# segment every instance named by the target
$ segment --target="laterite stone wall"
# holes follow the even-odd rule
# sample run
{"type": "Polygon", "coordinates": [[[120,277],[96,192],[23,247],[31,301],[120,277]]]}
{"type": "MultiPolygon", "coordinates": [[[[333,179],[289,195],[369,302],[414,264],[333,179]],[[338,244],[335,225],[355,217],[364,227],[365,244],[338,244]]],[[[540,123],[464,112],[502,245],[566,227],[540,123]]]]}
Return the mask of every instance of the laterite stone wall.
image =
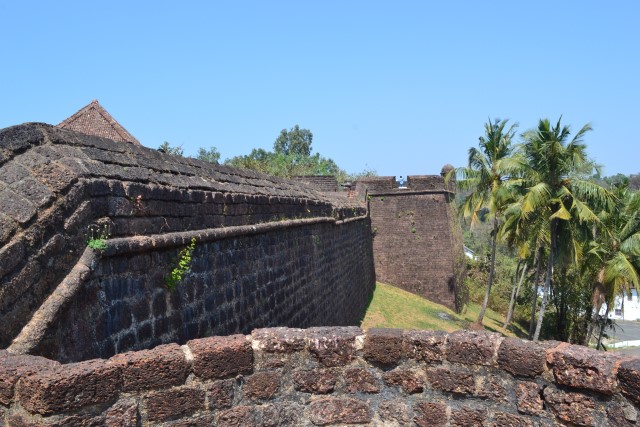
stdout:
{"type": "Polygon", "coordinates": [[[67,362],[115,354],[215,334],[247,333],[255,327],[269,326],[355,325],[360,320],[375,283],[370,226],[365,204],[350,201],[340,193],[326,194],[302,183],[159,152],[140,146],[77,133],[44,124],[30,123],[0,130],[0,347],[15,353],[40,354],[67,362]],[[179,252],[194,238],[196,242],[191,268],[176,291],[169,292],[164,281],[176,265],[179,252]],[[86,246],[89,238],[105,238],[106,249],[95,252],[86,246]]]}
{"type": "Polygon", "coordinates": [[[372,224],[375,267],[377,280],[394,285],[455,310],[460,310],[466,301],[466,294],[462,288],[465,271],[465,264],[461,229],[455,212],[454,184],[445,184],[443,176],[408,176],[405,188],[397,188],[393,177],[368,178],[357,183],[357,193],[367,200],[372,224]]]}
{"type": "Polygon", "coordinates": [[[112,357],[62,365],[38,356],[16,356],[0,351],[0,425],[25,426],[105,425],[110,426],[313,426],[361,425],[372,426],[557,426],[636,426],[640,404],[640,359],[609,354],[558,342],[537,344],[496,334],[462,331],[447,334],[442,332],[375,329],[365,332],[356,327],[296,329],[280,328],[254,330],[251,335],[237,335],[189,340],[185,345],[169,344],[137,352],[122,353],[112,357]]]}

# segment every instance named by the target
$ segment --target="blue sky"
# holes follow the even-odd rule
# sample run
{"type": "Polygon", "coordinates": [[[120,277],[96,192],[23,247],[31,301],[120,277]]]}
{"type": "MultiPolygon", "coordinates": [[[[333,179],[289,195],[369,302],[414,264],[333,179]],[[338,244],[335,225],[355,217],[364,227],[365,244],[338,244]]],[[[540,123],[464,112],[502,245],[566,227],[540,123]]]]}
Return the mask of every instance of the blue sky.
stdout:
{"type": "Polygon", "coordinates": [[[464,166],[469,147],[475,146],[488,118],[505,118],[519,122],[522,131],[535,126],[539,118],[562,119],[575,131],[589,121],[595,129],[585,138],[590,155],[604,167],[605,174],[640,172],[637,123],[640,118],[640,24],[640,1],[601,2],[428,1],[296,1],[154,1],[124,2],[0,0],[0,128],[31,121],[57,124],[95,98],[144,145],[155,148],[165,140],[193,155],[199,147],[216,146],[224,158],[247,153],[254,147],[270,149],[280,130],[297,124],[314,132],[313,151],[332,158],[349,173],[371,168],[383,175],[436,174],[444,163],[464,166]]]}

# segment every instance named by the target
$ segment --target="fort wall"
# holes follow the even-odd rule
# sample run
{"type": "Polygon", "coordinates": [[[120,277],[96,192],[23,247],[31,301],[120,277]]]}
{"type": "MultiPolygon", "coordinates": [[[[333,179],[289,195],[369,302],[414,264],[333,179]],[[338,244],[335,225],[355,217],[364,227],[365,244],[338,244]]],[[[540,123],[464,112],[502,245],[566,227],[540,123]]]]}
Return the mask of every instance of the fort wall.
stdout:
{"type": "Polygon", "coordinates": [[[368,203],[374,237],[373,242],[375,267],[377,280],[394,285],[459,311],[467,300],[462,286],[465,272],[465,265],[461,229],[455,211],[453,184],[446,184],[443,176],[408,176],[405,188],[398,188],[394,177],[377,177],[358,180],[355,192],[368,203]]]}
{"type": "Polygon", "coordinates": [[[112,357],[62,365],[41,357],[10,354],[0,350],[0,424],[38,426],[90,425],[167,426],[269,426],[284,425],[299,426],[322,425],[514,426],[563,425],[592,426],[636,426],[640,404],[640,359],[615,355],[558,342],[537,344],[496,334],[463,331],[452,333],[374,329],[365,332],[355,327],[295,329],[279,328],[254,330],[251,334],[190,340],[184,345],[170,344],[143,351],[123,353],[112,357]]]}
{"type": "Polygon", "coordinates": [[[301,183],[171,155],[132,144],[116,142],[40,124],[27,124],[0,130],[0,347],[16,352],[42,354],[65,361],[109,356],[117,352],[153,346],[170,341],[182,342],[206,334],[246,333],[255,327],[279,325],[296,326],[356,324],[363,313],[374,284],[370,226],[364,204],[351,202],[341,194],[325,194],[301,183]],[[168,291],[164,282],[192,237],[197,239],[190,270],[176,291],[168,291]],[[104,240],[105,250],[95,252],[87,248],[88,238],[104,240]]]}

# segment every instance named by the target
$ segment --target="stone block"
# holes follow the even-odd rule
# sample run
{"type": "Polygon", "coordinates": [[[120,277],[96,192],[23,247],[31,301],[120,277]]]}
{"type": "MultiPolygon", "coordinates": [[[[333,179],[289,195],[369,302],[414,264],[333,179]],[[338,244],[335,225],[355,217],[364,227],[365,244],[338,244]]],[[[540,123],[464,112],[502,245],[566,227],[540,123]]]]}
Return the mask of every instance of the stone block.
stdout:
{"type": "Polygon", "coordinates": [[[565,422],[572,423],[581,426],[595,426],[596,424],[594,419],[596,403],[594,399],[581,393],[567,392],[555,389],[551,387],[546,387],[543,392],[544,400],[558,418],[565,422]]]}
{"type": "Polygon", "coordinates": [[[530,377],[534,377],[541,374],[544,370],[546,359],[546,351],[542,346],[516,338],[509,337],[504,339],[500,345],[498,352],[498,364],[500,368],[516,376],[530,377]]]}
{"type": "Polygon", "coordinates": [[[476,395],[479,397],[493,400],[497,402],[502,401],[506,401],[508,396],[508,391],[506,382],[499,376],[491,374],[486,374],[477,378],[477,384],[476,395]]]}
{"type": "Polygon", "coordinates": [[[537,383],[531,382],[526,382],[518,382],[516,389],[517,411],[523,414],[534,415],[540,415],[544,410],[540,387],[537,383]]]}
{"type": "Polygon", "coordinates": [[[557,383],[568,386],[596,391],[608,395],[612,394],[616,385],[616,371],[615,366],[619,359],[614,355],[590,349],[586,347],[563,344],[547,352],[547,362],[552,368],[557,383]]]}
{"type": "Polygon", "coordinates": [[[534,424],[532,420],[522,416],[501,412],[496,412],[493,418],[493,422],[488,425],[491,427],[534,427],[534,424]]]}
{"type": "Polygon", "coordinates": [[[444,357],[445,344],[447,336],[446,332],[434,331],[405,331],[404,336],[403,353],[404,357],[429,363],[434,362],[441,362],[444,357]]]}
{"type": "Polygon", "coordinates": [[[362,334],[362,329],[355,327],[317,327],[307,329],[307,333],[305,339],[308,349],[318,360],[322,364],[327,367],[342,366],[347,364],[352,361],[355,356],[355,345],[356,337],[362,334]]]}
{"type": "Polygon", "coordinates": [[[315,394],[327,394],[333,392],[336,384],[337,379],[335,373],[328,369],[313,369],[311,370],[307,370],[297,371],[292,374],[294,388],[298,391],[315,394]]]}
{"type": "Polygon", "coordinates": [[[364,343],[364,347],[363,354],[365,359],[372,363],[388,367],[397,365],[401,360],[403,353],[403,331],[398,329],[379,329],[375,328],[367,331],[364,343]]]}
{"type": "Polygon", "coordinates": [[[237,406],[232,408],[218,412],[215,418],[215,425],[229,427],[255,427],[259,426],[256,410],[255,406],[237,406]]]}
{"type": "Polygon", "coordinates": [[[19,391],[21,405],[31,412],[45,415],[73,410],[95,404],[101,404],[115,401],[122,386],[121,373],[121,367],[110,364],[103,360],[92,360],[83,362],[68,364],[42,370],[32,375],[22,378],[15,388],[19,391]]]}
{"type": "Polygon", "coordinates": [[[324,398],[319,400],[314,401],[309,404],[309,418],[314,425],[349,424],[361,424],[371,422],[372,417],[372,413],[367,403],[361,400],[349,398],[324,398]]]}
{"type": "Polygon", "coordinates": [[[380,393],[380,382],[371,371],[361,368],[352,368],[350,369],[345,369],[343,373],[346,391],[350,393],[380,393]]]}
{"type": "Polygon", "coordinates": [[[262,420],[261,427],[297,426],[301,424],[300,419],[304,410],[302,406],[294,403],[284,402],[280,403],[275,403],[262,406],[262,420]]]}
{"type": "Polygon", "coordinates": [[[194,356],[192,371],[198,377],[204,379],[220,379],[233,377],[239,374],[250,374],[253,370],[253,352],[250,343],[246,339],[244,335],[233,335],[224,337],[215,337],[192,340],[186,343],[194,356]]]}
{"type": "Polygon", "coordinates": [[[494,355],[502,337],[498,334],[492,333],[465,331],[457,331],[448,335],[446,355],[448,361],[466,364],[470,364],[490,366],[494,364],[494,355]]]}
{"type": "Polygon", "coordinates": [[[21,377],[32,374],[44,369],[53,368],[60,365],[58,362],[41,357],[26,355],[11,355],[5,351],[4,354],[0,359],[0,405],[9,406],[13,399],[15,385],[21,377]]]}
{"type": "Polygon", "coordinates": [[[483,408],[476,408],[463,407],[459,408],[451,408],[450,427],[482,427],[484,424],[487,417],[487,409],[483,408]]]}
{"type": "Polygon", "coordinates": [[[8,188],[2,189],[0,186],[0,199],[2,202],[0,205],[0,212],[16,221],[22,225],[23,225],[30,221],[37,213],[37,208],[28,200],[14,191],[8,188]]]}
{"type": "Polygon", "coordinates": [[[53,193],[44,185],[34,179],[34,178],[29,177],[11,185],[11,189],[34,204],[37,208],[41,208],[49,203],[53,197],[53,193]]]}
{"type": "Polygon", "coordinates": [[[163,391],[153,392],[144,399],[144,403],[148,421],[157,422],[180,418],[190,415],[200,410],[204,409],[205,397],[205,392],[201,390],[188,388],[163,391]]]}
{"type": "Polygon", "coordinates": [[[456,368],[447,368],[441,367],[427,369],[427,380],[433,389],[459,394],[470,394],[474,392],[475,388],[474,373],[466,369],[456,368]]]}
{"type": "Polygon", "coordinates": [[[160,345],[153,349],[119,354],[111,358],[108,362],[121,367],[123,384],[122,391],[127,392],[158,388],[166,388],[183,384],[190,371],[190,367],[180,346],[176,344],[160,345]]]}
{"type": "Polygon", "coordinates": [[[108,427],[135,426],[139,425],[140,418],[139,415],[137,401],[125,399],[117,402],[105,412],[105,426],[108,427]]]}
{"type": "Polygon", "coordinates": [[[265,372],[257,372],[246,378],[243,388],[245,398],[246,397],[252,399],[264,400],[273,398],[279,392],[282,375],[281,373],[277,371],[267,371],[265,372]]]}
{"type": "Polygon", "coordinates": [[[255,349],[270,353],[290,353],[300,351],[305,348],[305,331],[302,329],[280,327],[276,328],[255,329],[251,334],[253,341],[252,345],[255,349]]]}
{"type": "Polygon", "coordinates": [[[424,389],[424,379],[423,375],[415,371],[407,369],[398,368],[392,371],[386,372],[383,375],[383,380],[386,386],[391,387],[400,387],[405,393],[410,394],[421,393],[424,389]]]}
{"type": "Polygon", "coordinates": [[[414,417],[413,421],[420,427],[442,427],[446,426],[448,421],[446,404],[438,402],[430,402],[422,401],[414,404],[414,417]]]}
{"type": "Polygon", "coordinates": [[[618,379],[622,393],[623,393],[631,399],[637,404],[640,405],[640,358],[636,358],[631,360],[622,362],[618,370],[618,379]]]}
{"type": "Polygon", "coordinates": [[[234,380],[229,379],[227,380],[221,380],[213,382],[207,389],[208,403],[208,410],[217,410],[232,407],[234,396],[234,380]]]}

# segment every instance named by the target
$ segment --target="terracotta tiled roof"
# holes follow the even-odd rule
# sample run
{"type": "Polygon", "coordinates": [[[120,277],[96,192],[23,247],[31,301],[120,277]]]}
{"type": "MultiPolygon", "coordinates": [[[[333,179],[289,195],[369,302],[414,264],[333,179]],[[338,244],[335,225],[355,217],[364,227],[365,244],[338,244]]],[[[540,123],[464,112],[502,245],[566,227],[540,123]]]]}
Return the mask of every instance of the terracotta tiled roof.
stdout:
{"type": "Polygon", "coordinates": [[[93,100],[91,103],[84,107],[74,114],[57,125],[57,127],[71,130],[83,133],[89,135],[104,137],[115,141],[132,143],[140,146],[139,141],[134,137],[123,127],[99,104],[97,100],[93,100]]]}

